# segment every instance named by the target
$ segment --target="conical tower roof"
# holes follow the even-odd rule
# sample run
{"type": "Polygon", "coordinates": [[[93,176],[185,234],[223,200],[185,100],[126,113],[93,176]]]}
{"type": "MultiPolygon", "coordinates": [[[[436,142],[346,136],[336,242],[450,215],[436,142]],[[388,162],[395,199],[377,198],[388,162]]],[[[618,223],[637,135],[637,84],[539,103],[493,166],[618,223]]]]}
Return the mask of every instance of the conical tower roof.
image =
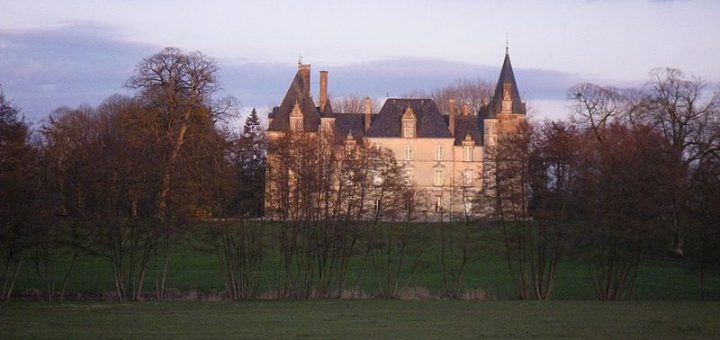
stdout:
{"type": "Polygon", "coordinates": [[[488,113],[490,118],[494,117],[502,111],[502,103],[504,96],[504,91],[506,84],[509,84],[511,93],[512,105],[512,114],[526,114],[525,106],[521,99],[508,52],[506,51],[504,60],[494,94],[488,113]]]}

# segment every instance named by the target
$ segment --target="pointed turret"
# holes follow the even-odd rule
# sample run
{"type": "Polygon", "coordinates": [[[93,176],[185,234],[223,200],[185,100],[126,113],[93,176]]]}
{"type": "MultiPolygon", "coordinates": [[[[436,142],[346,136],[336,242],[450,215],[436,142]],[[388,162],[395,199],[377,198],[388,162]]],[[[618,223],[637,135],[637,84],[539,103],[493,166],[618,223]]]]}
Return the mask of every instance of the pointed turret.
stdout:
{"type": "Polygon", "coordinates": [[[272,114],[272,120],[269,124],[268,131],[289,131],[292,129],[290,116],[294,110],[297,118],[298,111],[302,114],[302,127],[298,131],[313,132],[317,132],[321,121],[321,117],[314,103],[309,91],[309,65],[301,64],[289,87],[287,92],[280,106],[273,109],[272,114]]]}
{"type": "Polygon", "coordinates": [[[507,48],[505,57],[493,98],[488,111],[489,115],[488,118],[492,118],[500,114],[520,114],[524,115],[526,113],[525,106],[521,99],[515,78],[507,48]]]}

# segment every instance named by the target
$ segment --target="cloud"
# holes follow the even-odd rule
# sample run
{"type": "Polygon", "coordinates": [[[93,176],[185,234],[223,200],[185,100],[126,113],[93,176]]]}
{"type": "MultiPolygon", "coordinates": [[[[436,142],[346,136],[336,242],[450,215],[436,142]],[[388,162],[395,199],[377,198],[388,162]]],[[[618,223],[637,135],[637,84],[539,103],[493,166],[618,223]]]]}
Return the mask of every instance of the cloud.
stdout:
{"type": "MultiPolygon", "coordinates": [[[[495,86],[500,70],[502,60],[498,60],[498,65],[491,66],[443,60],[406,58],[350,64],[325,68],[321,65],[313,65],[311,80],[311,92],[318,94],[318,71],[323,70],[329,71],[329,91],[332,96],[342,96],[352,94],[377,98],[397,96],[416,90],[424,90],[429,91],[452,83],[459,79],[481,79],[495,86]]],[[[282,99],[296,71],[296,67],[292,65],[263,63],[242,63],[236,64],[220,65],[225,92],[237,96],[246,108],[255,107],[266,109],[273,104],[277,105],[282,99]]],[[[579,75],[549,70],[530,69],[513,67],[523,99],[527,101],[564,101],[567,88],[583,80],[579,75]]]]}
{"type": "MultiPolygon", "coordinates": [[[[163,48],[124,40],[113,27],[77,22],[52,29],[16,31],[0,31],[0,82],[5,89],[6,95],[22,108],[26,115],[33,121],[42,120],[54,108],[65,105],[74,106],[85,103],[95,106],[114,93],[130,93],[123,85],[133,72],[135,65],[145,57],[163,48]]],[[[325,69],[330,72],[330,94],[336,96],[352,94],[382,98],[387,95],[398,96],[414,90],[430,90],[453,83],[457,79],[482,79],[495,86],[502,60],[495,65],[483,65],[435,59],[404,58],[400,59],[382,60],[328,67],[313,65],[312,92],[317,93],[318,71],[325,69]]],[[[223,89],[219,96],[230,95],[238,98],[246,110],[256,107],[262,112],[281,101],[296,71],[296,65],[258,62],[234,62],[218,60],[223,89]]],[[[578,75],[548,70],[530,69],[514,66],[522,97],[528,101],[564,100],[565,89],[581,80],[578,75]]]]}
{"type": "Polygon", "coordinates": [[[83,103],[97,104],[111,94],[124,91],[123,84],[132,73],[135,65],[145,56],[160,48],[122,40],[111,27],[86,23],[73,23],[53,29],[24,30],[20,31],[0,30],[0,81],[5,89],[7,96],[20,106],[28,117],[34,120],[42,119],[54,108],[63,105],[74,106],[83,103]]]}

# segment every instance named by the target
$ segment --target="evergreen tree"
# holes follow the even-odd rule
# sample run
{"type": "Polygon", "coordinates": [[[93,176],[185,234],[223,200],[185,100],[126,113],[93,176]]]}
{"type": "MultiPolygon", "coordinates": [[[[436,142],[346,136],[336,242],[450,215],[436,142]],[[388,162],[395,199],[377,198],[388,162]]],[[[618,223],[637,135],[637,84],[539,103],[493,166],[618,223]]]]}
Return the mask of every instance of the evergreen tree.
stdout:
{"type": "Polygon", "coordinates": [[[236,162],[238,173],[239,184],[238,201],[237,205],[239,214],[254,216],[262,216],[264,203],[264,189],[266,165],[267,142],[265,131],[261,124],[257,111],[253,109],[250,115],[246,118],[242,134],[238,141],[237,157],[236,162]]]}

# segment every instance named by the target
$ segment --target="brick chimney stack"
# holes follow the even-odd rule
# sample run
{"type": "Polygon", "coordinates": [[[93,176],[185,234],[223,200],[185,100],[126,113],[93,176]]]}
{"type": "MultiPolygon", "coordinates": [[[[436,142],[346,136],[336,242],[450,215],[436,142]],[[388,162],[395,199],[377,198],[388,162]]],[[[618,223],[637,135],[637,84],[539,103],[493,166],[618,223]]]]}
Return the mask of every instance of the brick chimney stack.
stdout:
{"type": "Polygon", "coordinates": [[[370,129],[372,120],[372,100],[370,97],[366,97],[364,101],[365,115],[365,130],[366,132],[370,129]]]}
{"type": "Polygon", "coordinates": [[[322,113],[324,113],[326,108],[328,97],[328,71],[320,71],[320,92],[319,97],[320,95],[320,101],[319,105],[321,114],[322,113]]]}
{"type": "Polygon", "coordinates": [[[457,111],[456,100],[454,99],[449,99],[448,102],[449,124],[449,130],[452,136],[455,136],[456,120],[457,111]]]}
{"type": "Polygon", "coordinates": [[[311,95],[310,90],[310,81],[311,64],[299,64],[298,67],[304,82],[304,90],[306,94],[311,95]]]}

